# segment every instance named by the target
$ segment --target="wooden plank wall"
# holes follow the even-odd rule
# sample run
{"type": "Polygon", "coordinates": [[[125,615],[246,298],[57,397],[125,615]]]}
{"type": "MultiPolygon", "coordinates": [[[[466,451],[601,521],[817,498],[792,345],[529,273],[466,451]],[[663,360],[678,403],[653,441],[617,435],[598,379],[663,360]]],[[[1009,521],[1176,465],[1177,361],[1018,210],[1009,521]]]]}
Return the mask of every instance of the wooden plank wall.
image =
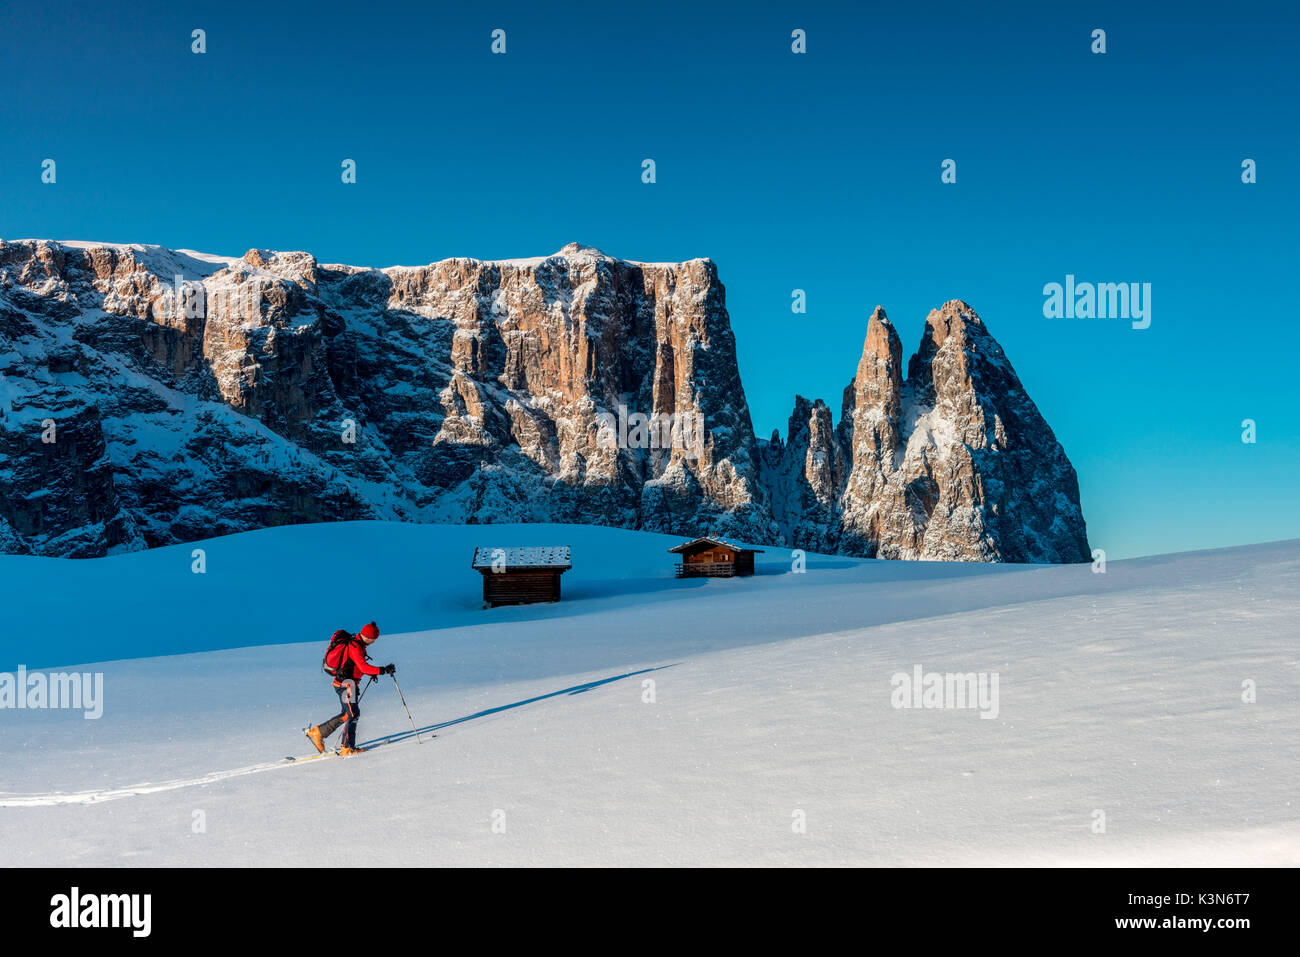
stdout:
{"type": "Polygon", "coordinates": [[[483,601],[490,606],[559,601],[561,596],[560,585],[561,572],[547,569],[519,569],[497,573],[483,569],[483,601]]]}

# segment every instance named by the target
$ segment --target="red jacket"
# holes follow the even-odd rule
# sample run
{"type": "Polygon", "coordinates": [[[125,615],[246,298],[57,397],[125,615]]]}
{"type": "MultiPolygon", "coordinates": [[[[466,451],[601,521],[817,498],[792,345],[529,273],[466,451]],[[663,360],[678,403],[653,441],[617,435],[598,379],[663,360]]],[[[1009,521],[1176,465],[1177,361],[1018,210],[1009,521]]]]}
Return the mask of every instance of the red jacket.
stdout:
{"type": "MultiPolygon", "coordinates": [[[[353,678],[358,678],[362,676],[377,676],[381,673],[379,668],[368,663],[365,654],[365,643],[358,636],[354,636],[353,640],[349,641],[346,648],[347,661],[351,661],[353,678]]],[[[341,686],[342,682],[337,679],[333,682],[336,687],[341,686]]]]}

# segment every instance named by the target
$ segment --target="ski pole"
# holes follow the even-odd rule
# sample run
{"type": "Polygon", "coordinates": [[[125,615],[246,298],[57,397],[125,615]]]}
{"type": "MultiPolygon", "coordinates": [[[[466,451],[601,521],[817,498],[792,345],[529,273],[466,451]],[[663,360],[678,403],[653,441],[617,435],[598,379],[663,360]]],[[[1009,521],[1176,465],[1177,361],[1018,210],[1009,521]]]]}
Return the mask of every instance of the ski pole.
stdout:
{"type": "Polygon", "coordinates": [[[405,700],[398,683],[395,674],[390,674],[394,681],[395,686],[405,710],[411,723],[417,738],[417,743],[422,743],[418,730],[407,706],[405,700]]]}
{"type": "Polygon", "coordinates": [[[375,683],[375,677],[373,676],[368,676],[369,680],[358,696],[357,701],[358,705],[365,693],[372,684],[375,683]]]}

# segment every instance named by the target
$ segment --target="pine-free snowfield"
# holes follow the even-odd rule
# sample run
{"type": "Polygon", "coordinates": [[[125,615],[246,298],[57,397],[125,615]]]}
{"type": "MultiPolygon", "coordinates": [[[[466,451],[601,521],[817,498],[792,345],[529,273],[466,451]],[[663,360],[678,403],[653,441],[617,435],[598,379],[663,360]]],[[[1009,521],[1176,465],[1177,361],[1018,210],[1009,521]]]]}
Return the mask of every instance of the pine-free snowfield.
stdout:
{"type": "Polygon", "coordinates": [[[1300,541],[1110,563],[1104,575],[1088,568],[891,563],[809,555],[806,574],[792,574],[789,552],[769,549],[752,579],[674,580],[666,536],[575,526],[452,527],[354,523],[266,530],[209,541],[205,575],[191,572],[191,545],[80,563],[0,557],[0,602],[14,613],[0,663],[63,670],[85,605],[92,604],[106,663],[75,668],[104,674],[104,716],[86,721],[78,711],[1,710],[0,865],[336,865],[342,847],[357,864],[439,865],[656,864],[1154,864],[1300,865],[1300,541]],[[287,764],[282,757],[312,753],[300,728],[329,716],[334,699],[318,662],[331,629],[370,620],[401,622],[372,649],[378,663],[393,660],[416,723],[439,737],[417,745],[390,680],[371,688],[362,705],[361,740],[393,738],[360,757],[287,764]],[[475,544],[572,544],[561,604],[482,611],[469,558],[475,544]],[[977,708],[898,708],[893,677],[927,672],[998,675],[997,717],[982,718],[977,708]],[[140,658],[126,656],[182,646],[192,622],[196,647],[265,641],[248,647],[140,658]],[[371,575],[338,575],[339,555],[365,555],[371,575]]]}

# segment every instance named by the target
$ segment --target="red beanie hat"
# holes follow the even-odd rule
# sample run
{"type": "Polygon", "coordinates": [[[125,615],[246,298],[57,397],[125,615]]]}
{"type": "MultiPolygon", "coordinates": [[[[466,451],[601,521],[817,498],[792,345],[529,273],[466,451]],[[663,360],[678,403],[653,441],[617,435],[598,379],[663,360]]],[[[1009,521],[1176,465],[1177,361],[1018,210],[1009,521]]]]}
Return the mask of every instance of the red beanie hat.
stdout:
{"type": "Polygon", "coordinates": [[[372,621],[364,626],[361,632],[361,636],[368,641],[373,641],[377,639],[380,633],[376,623],[372,621]]]}

